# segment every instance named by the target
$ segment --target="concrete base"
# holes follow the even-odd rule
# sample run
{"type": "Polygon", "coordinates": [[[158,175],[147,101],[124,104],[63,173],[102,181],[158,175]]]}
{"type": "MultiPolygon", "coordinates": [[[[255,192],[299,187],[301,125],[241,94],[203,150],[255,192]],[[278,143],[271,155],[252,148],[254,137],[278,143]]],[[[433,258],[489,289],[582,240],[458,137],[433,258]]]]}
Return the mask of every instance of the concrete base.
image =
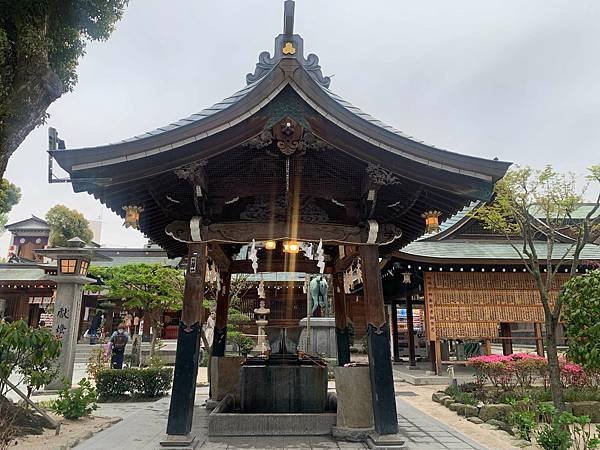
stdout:
{"type": "Polygon", "coordinates": [[[245,358],[240,356],[228,356],[224,357],[212,357],[211,366],[211,398],[217,402],[223,399],[225,395],[230,394],[238,401],[240,397],[240,375],[241,365],[245,358]]]}
{"type": "Polygon", "coordinates": [[[383,450],[406,450],[405,441],[400,435],[396,434],[384,435],[373,434],[368,436],[367,440],[367,444],[370,449],[383,450]]]}
{"type": "Polygon", "coordinates": [[[268,413],[239,413],[233,412],[233,397],[228,394],[217,406],[209,416],[208,421],[208,433],[209,437],[222,436],[287,436],[310,435],[330,435],[336,420],[336,413],[300,413],[296,414],[268,413]]]}
{"type": "Polygon", "coordinates": [[[367,440],[368,436],[374,433],[374,428],[350,428],[334,426],[332,429],[332,436],[336,439],[345,441],[358,442],[364,442],[367,440]]]}
{"type": "Polygon", "coordinates": [[[361,430],[372,429],[374,425],[374,418],[372,402],[371,384],[369,370],[369,366],[344,367],[338,366],[334,368],[336,384],[337,402],[337,427],[341,429],[356,429],[361,430]]]}
{"type": "Polygon", "coordinates": [[[172,448],[180,450],[194,450],[197,446],[199,442],[196,440],[196,436],[188,434],[180,436],[178,435],[167,435],[164,440],[160,441],[160,445],[159,449],[172,448]]]}
{"type": "Polygon", "coordinates": [[[285,436],[308,435],[330,435],[336,420],[336,413],[294,414],[282,414],[268,413],[254,414],[232,413],[217,413],[213,411],[209,417],[208,436],[285,436]]]}
{"type": "Polygon", "coordinates": [[[335,327],[335,318],[311,317],[310,321],[311,335],[311,348],[307,349],[307,318],[300,319],[300,326],[302,329],[299,342],[299,348],[309,354],[318,355],[329,358],[337,358],[337,347],[335,327]]]}

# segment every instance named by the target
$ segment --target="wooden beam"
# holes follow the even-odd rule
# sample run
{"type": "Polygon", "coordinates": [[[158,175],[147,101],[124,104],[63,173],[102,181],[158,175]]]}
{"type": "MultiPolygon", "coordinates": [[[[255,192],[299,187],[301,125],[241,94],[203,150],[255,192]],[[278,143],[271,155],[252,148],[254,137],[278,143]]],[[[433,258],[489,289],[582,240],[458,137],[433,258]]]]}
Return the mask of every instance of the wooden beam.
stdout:
{"type": "Polygon", "coordinates": [[[396,225],[390,224],[365,223],[358,226],[339,224],[311,223],[299,223],[296,230],[292,233],[289,223],[285,222],[262,223],[241,221],[235,222],[223,222],[203,224],[201,218],[197,217],[192,219],[190,223],[186,221],[175,221],[166,226],[165,232],[174,239],[186,243],[199,242],[210,243],[214,242],[246,244],[252,242],[253,239],[257,241],[274,240],[289,240],[310,241],[317,242],[322,239],[324,243],[357,245],[366,244],[387,244],[400,237],[402,233],[396,225]]]}
{"type": "Polygon", "coordinates": [[[216,316],[212,347],[212,352],[211,356],[225,356],[225,352],[228,318],[228,311],[230,295],[231,277],[231,273],[226,272],[221,274],[222,282],[222,287],[217,296],[216,316]]]}
{"type": "Polygon", "coordinates": [[[203,321],[204,310],[202,303],[204,292],[207,250],[206,244],[189,244],[188,266],[185,278],[185,285],[182,311],[178,334],[175,368],[167,428],[167,435],[185,436],[190,433],[192,424],[200,342],[200,334],[203,321]]]}
{"type": "Polygon", "coordinates": [[[360,254],[362,262],[363,282],[363,289],[366,308],[367,332],[371,386],[373,402],[375,432],[380,435],[398,433],[398,428],[395,395],[391,358],[389,332],[389,328],[387,324],[383,296],[383,290],[379,265],[379,255],[377,245],[368,245],[360,247],[360,254]]]}
{"type": "Polygon", "coordinates": [[[219,271],[224,272],[228,272],[231,263],[231,259],[229,257],[225,252],[220,244],[214,242],[209,245],[208,250],[208,255],[218,267],[219,271]]]}
{"type": "Polygon", "coordinates": [[[351,361],[349,336],[348,331],[346,299],[344,290],[343,275],[342,273],[337,273],[333,275],[333,285],[334,305],[337,351],[338,365],[343,366],[351,361]]]}

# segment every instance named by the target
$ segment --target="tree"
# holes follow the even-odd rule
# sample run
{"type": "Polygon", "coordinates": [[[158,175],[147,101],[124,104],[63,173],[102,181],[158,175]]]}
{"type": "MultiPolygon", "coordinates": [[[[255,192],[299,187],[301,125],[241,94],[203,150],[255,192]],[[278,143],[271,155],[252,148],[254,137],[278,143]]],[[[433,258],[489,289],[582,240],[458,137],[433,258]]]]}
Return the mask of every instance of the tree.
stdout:
{"type": "Polygon", "coordinates": [[[123,304],[126,308],[139,309],[144,312],[144,319],[148,319],[153,330],[151,345],[151,357],[155,354],[157,338],[160,334],[161,326],[160,315],[163,310],[180,310],[182,306],[183,295],[185,280],[181,271],[171,267],[164,267],[159,264],[128,264],[123,266],[101,267],[91,266],[90,275],[99,278],[102,286],[95,285],[89,286],[93,291],[107,291],[105,295],[110,298],[123,299],[123,304]]]}
{"type": "Polygon", "coordinates": [[[19,188],[5,179],[0,179],[0,228],[3,228],[6,223],[8,219],[8,214],[11,210],[13,206],[19,202],[21,197],[21,193],[19,188]]]}
{"type": "Polygon", "coordinates": [[[122,16],[128,0],[0,0],[0,177],[4,174],[9,158],[29,133],[45,121],[47,107],[63,94],[72,90],[77,80],[76,68],[88,41],[103,41],[109,38],[117,22],[122,16]]]}
{"type": "Polygon", "coordinates": [[[575,176],[571,174],[558,174],[549,165],[539,172],[527,167],[519,168],[509,171],[504,178],[496,183],[494,201],[475,210],[471,215],[481,221],[485,228],[504,234],[532,277],[539,292],[545,318],[545,337],[547,352],[550,387],[554,404],[557,409],[564,410],[564,405],[557,346],[557,332],[563,301],[561,296],[553,303],[550,297],[550,292],[556,276],[561,267],[570,267],[570,277],[574,276],[579,265],[581,252],[591,240],[592,233],[597,229],[600,218],[597,213],[599,208],[600,194],[584,218],[575,220],[572,215],[582,202],[590,183],[600,184],[600,165],[589,168],[588,182],[582,190],[577,189],[575,176]],[[546,242],[545,254],[539,255],[535,240],[539,233],[545,234],[546,242]],[[564,251],[558,251],[555,244],[566,240],[570,243],[564,251]],[[569,229],[569,238],[563,233],[565,229],[569,229]]]}
{"type": "Polygon", "coordinates": [[[63,205],[59,204],[51,208],[46,215],[46,219],[50,227],[49,245],[53,247],[58,247],[67,246],[67,241],[72,238],[78,237],[89,244],[94,236],[90,228],[88,220],[81,213],[74,209],[70,209],[63,205]]]}
{"type": "Polygon", "coordinates": [[[562,294],[564,309],[562,318],[565,322],[565,333],[569,343],[568,354],[569,359],[581,365],[587,369],[596,371],[600,370],[600,270],[593,271],[571,279],[565,284],[562,294]]]}

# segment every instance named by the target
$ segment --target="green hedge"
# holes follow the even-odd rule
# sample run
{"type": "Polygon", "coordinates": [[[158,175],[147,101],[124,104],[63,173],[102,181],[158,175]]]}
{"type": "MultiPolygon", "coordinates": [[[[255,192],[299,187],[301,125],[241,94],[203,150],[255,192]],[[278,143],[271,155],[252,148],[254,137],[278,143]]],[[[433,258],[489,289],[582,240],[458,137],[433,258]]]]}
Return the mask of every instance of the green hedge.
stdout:
{"type": "Polygon", "coordinates": [[[139,369],[135,368],[117,369],[104,369],[98,372],[96,382],[96,387],[99,397],[99,401],[118,400],[126,399],[130,397],[139,398],[155,398],[164,395],[171,388],[173,373],[173,368],[164,367],[162,368],[147,368],[139,369]]]}

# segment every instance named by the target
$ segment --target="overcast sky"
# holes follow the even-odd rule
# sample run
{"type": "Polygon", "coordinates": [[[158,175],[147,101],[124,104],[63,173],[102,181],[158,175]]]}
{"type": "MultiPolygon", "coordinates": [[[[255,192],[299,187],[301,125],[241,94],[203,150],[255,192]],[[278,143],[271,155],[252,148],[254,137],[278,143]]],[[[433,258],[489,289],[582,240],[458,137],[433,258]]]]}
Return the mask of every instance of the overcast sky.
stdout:
{"type": "MultiPolygon", "coordinates": [[[[306,53],[317,53],[325,75],[334,75],[330,89],[358,107],[418,139],[452,151],[541,167],[549,162],[562,171],[583,172],[587,166],[600,161],[600,5],[599,1],[503,0],[425,1],[391,0],[297,0],[295,31],[304,37],[306,53]]],[[[245,85],[245,73],[253,71],[260,51],[273,49],[273,38],[282,31],[282,0],[132,0],[110,41],[90,44],[79,66],[79,81],[73,92],[62,97],[50,107],[48,124],[32,132],[11,159],[5,177],[22,188],[22,202],[11,211],[9,221],[18,221],[32,214],[44,216],[48,208],[59,202],[83,212],[89,220],[103,220],[102,245],[138,247],[146,241],[140,233],[120,226],[123,221],[87,194],[73,194],[70,184],[47,184],[47,126],[56,127],[69,148],[99,145],[124,139],[172,122],[220,101],[245,85]]],[[[0,256],[6,255],[7,236],[3,236],[0,256]]]]}

